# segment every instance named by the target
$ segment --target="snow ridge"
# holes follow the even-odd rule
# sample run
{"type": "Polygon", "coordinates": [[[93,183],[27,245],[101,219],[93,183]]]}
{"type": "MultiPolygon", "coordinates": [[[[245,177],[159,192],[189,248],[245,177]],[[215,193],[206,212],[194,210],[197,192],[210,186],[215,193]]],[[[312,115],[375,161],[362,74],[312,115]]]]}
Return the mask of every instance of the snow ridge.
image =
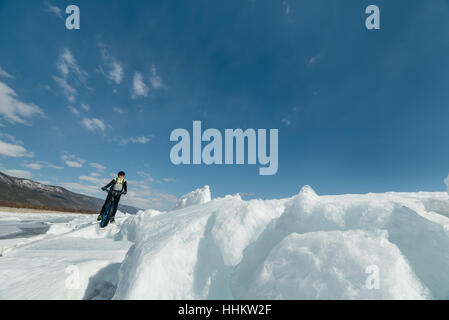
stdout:
{"type": "Polygon", "coordinates": [[[210,201],[211,201],[211,194],[210,189],[208,185],[207,185],[202,188],[197,189],[179,198],[176,205],[176,209],[184,208],[189,206],[206,203],[210,201]]]}
{"type": "MultiPolygon", "coordinates": [[[[289,199],[244,201],[237,195],[182,207],[174,211],[146,217],[144,212],[130,219],[137,221],[126,232],[124,224],[119,234],[134,243],[121,266],[114,299],[445,299],[449,298],[449,254],[447,250],[449,243],[449,206],[447,194],[437,193],[395,193],[356,195],[318,196],[310,186],[304,186],[297,195],[289,199]],[[379,287],[373,288],[367,284],[373,269],[377,271],[379,287]],[[426,211],[429,204],[436,203],[440,212],[426,211]]],[[[186,199],[201,199],[197,190],[186,199]]]]}
{"type": "Polygon", "coordinates": [[[303,187],[297,195],[286,199],[265,200],[257,199],[245,201],[238,194],[211,199],[210,187],[206,186],[181,197],[177,209],[165,212],[150,210],[141,211],[136,215],[117,214],[116,224],[100,230],[94,216],[85,215],[0,213],[0,248],[4,248],[0,262],[0,299],[449,299],[449,198],[447,193],[436,192],[365,194],[351,194],[332,196],[317,195],[310,186],[303,187]],[[28,238],[14,238],[24,228],[42,228],[42,222],[50,226],[49,230],[44,234],[28,238]],[[81,284],[76,291],[67,287],[67,267],[79,271],[81,284]]]}

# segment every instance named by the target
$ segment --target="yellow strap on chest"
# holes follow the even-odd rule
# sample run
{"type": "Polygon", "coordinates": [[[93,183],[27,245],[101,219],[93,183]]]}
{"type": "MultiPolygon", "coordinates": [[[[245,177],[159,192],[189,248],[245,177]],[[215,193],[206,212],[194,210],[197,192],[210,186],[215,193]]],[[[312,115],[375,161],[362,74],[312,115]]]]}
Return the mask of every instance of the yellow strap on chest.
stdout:
{"type": "Polygon", "coordinates": [[[116,185],[117,184],[122,184],[126,181],[125,180],[124,178],[120,178],[119,177],[115,178],[116,185]]]}

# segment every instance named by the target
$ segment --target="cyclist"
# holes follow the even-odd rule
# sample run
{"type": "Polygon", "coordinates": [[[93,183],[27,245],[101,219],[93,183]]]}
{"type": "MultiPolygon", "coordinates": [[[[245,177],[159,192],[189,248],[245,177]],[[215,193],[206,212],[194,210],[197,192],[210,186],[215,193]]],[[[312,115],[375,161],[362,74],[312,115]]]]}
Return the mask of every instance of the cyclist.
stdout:
{"type": "MultiPolygon", "coordinates": [[[[120,171],[117,176],[117,177],[113,179],[113,180],[101,189],[105,191],[109,188],[111,189],[108,191],[115,191],[120,192],[123,194],[127,194],[127,182],[124,178],[126,172],[120,171]]],[[[120,195],[119,195],[114,198],[116,199],[115,200],[113,206],[110,210],[111,210],[110,215],[110,223],[114,223],[115,221],[115,216],[118,206],[118,204],[120,200],[120,195]]],[[[111,192],[109,192],[101,211],[102,214],[103,213],[105,209],[107,204],[111,199],[112,195],[111,196],[111,192]]],[[[97,219],[99,222],[102,218],[101,214],[100,214],[97,219]]]]}

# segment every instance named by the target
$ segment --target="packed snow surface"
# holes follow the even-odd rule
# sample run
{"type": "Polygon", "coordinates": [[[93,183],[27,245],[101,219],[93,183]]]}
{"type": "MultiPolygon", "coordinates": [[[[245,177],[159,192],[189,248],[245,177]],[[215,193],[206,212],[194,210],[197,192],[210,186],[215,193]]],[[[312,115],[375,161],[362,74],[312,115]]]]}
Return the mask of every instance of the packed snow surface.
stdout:
{"type": "Polygon", "coordinates": [[[114,241],[114,237],[121,222],[127,218],[124,214],[117,213],[117,224],[101,231],[95,222],[96,216],[81,214],[60,214],[0,212],[0,300],[9,299],[110,299],[114,295],[117,282],[118,270],[125,255],[132,243],[127,241],[114,241]]]}
{"type": "Polygon", "coordinates": [[[239,195],[211,199],[210,189],[206,186],[180,198],[176,209],[166,212],[151,210],[141,211],[136,215],[120,215],[116,224],[103,230],[98,229],[93,216],[77,215],[53,215],[40,215],[0,213],[0,254],[3,246],[3,255],[0,259],[0,299],[24,298],[29,299],[257,299],[449,299],[449,198],[447,193],[432,192],[318,196],[310,186],[304,186],[298,194],[288,199],[243,201],[239,195]],[[26,228],[36,230],[35,235],[22,231],[26,228]],[[79,282],[73,281],[74,273],[79,282]]]}

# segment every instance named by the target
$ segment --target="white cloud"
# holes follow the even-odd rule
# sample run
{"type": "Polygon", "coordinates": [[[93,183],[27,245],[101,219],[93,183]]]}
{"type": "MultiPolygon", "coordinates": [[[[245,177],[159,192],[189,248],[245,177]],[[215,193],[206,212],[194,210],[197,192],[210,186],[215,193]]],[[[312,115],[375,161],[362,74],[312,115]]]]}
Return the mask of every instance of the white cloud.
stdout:
{"type": "Polygon", "coordinates": [[[65,162],[68,167],[82,168],[81,167],[83,166],[82,163],[70,160],[68,160],[65,162]]]}
{"type": "Polygon", "coordinates": [[[124,73],[122,64],[118,61],[112,56],[109,53],[105,45],[101,42],[99,42],[98,46],[99,46],[104,64],[109,70],[107,74],[103,72],[103,73],[107,78],[108,79],[116,83],[116,84],[120,84],[123,78],[124,73]]]}
{"type": "Polygon", "coordinates": [[[106,168],[102,165],[98,163],[96,163],[92,162],[94,163],[89,163],[90,166],[98,170],[99,171],[104,171],[106,168]]]}
{"type": "Polygon", "coordinates": [[[13,136],[9,134],[0,132],[0,137],[6,138],[7,139],[14,144],[22,145],[25,143],[22,141],[17,139],[13,136]]]}
{"type": "Polygon", "coordinates": [[[63,19],[63,17],[62,10],[58,7],[51,4],[50,3],[49,1],[45,1],[45,7],[43,10],[49,13],[62,19],[63,19]]]}
{"type": "Polygon", "coordinates": [[[308,64],[310,65],[316,63],[320,58],[321,57],[320,54],[318,54],[314,56],[309,59],[308,64]]]}
{"type": "Polygon", "coordinates": [[[76,60],[68,48],[64,48],[61,53],[57,61],[56,65],[62,76],[62,77],[53,76],[53,80],[63,89],[63,93],[70,102],[74,103],[76,100],[77,90],[73,86],[69,84],[68,79],[70,75],[72,79],[76,79],[83,84],[87,79],[88,73],[81,68],[77,63],[76,60]]]}
{"type": "Polygon", "coordinates": [[[282,119],[281,122],[286,126],[290,126],[291,124],[291,120],[287,119],[282,119]]]}
{"type": "MultiPolygon", "coordinates": [[[[154,181],[153,177],[149,174],[143,171],[139,171],[136,173],[144,178],[144,182],[152,182],[154,181]]],[[[142,183],[141,181],[140,183],[142,183]]]]}
{"type": "Polygon", "coordinates": [[[101,179],[91,176],[79,176],[78,179],[81,180],[87,181],[92,183],[96,183],[101,179]]]}
{"type": "Polygon", "coordinates": [[[115,107],[113,109],[114,112],[121,114],[125,113],[125,110],[121,108],[115,107]]]}
{"type": "Polygon", "coordinates": [[[149,90],[147,86],[143,81],[143,77],[141,73],[137,72],[134,74],[133,83],[133,92],[132,97],[135,98],[138,96],[147,96],[149,90]]]}
{"type": "Polygon", "coordinates": [[[112,68],[109,73],[109,79],[113,81],[117,84],[120,84],[123,78],[123,68],[121,64],[114,60],[112,63],[112,68]]]}
{"type": "Polygon", "coordinates": [[[152,88],[156,89],[160,89],[164,88],[164,86],[160,77],[157,73],[157,70],[155,65],[152,65],[151,68],[151,73],[150,82],[152,86],[152,88]]]}
{"type": "Polygon", "coordinates": [[[76,108],[72,106],[68,106],[68,109],[75,115],[79,115],[80,113],[76,108]]]}
{"type": "Polygon", "coordinates": [[[107,184],[110,180],[106,178],[101,179],[93,176],[79,176],[78,179],[84,181],[85,181],[98,185],[103,185],[107,184]]]}
{"type": "Polygon", "coordinates": [[[172,178],[163,178],[163,181],[167,183],[172,182],[176,182],[176,179],[172,178]]]}
{"type": "Polygon", "coordinates": [[[63,167],[61,166],[54,165],[50,163],[46,162],[41,162],[43,163],[45,167],[56,169],[63,169],[63,167]]]}
{"type": "Polygon", "coordinates": [[[90,119],[88,118],[84,118],[82,121],[83,126],[87,128],[88,130],[93,132],[98,131],[104,132],[106,128],[106,126],[102,120],[95,118],[90,119]]]}
{"type": "Polygon", "coordinates": [[[150,138],[143,136],[139,136],[141,137],[134,137],[126,138],[122,138],[120,141],[121,144],[124,145],[131,143],[135,144],[139,143],[140,144],[145,144],[149,142],[150,140],[150,138]]]}
{"type": "Polygon", "coordinates": [[[24,170],[12,169],[7,169],[9,170],[4,170],[2,171],[8,175],[15,177],[22,178],[30,179],[32,177],[32,173],[28,171],[24,170]]]}
{"type": "Polygon", "coordinates": [[[29,164],[25,164],[22,166],[35,170],[39,170],[44,166],[38,163],[31,163],[29,164]]]}
{"type": "MultiPolygon", "coordinates": [[[[126,205],[130,205],[136,207],[144,209],[150,209],[165,210],[172,209],[176,203],[177,197],[173,195],[160,191],[156,191],[138,186],[140,187],[134,188],[129,188],[127,195],[122,198],[121,203],[126,205]]],[[[134,186],[133,184],[130,185],[134,186]]]]}
{"type": "Polygon", "coordinates": [[[145,180],[141,181],[133,180],[128,180],[128,194],[122,198],[121,203],[137,207],[144,209],[151,209],[165,210],[173,208],[177,200],[177,197],[162,191],[153,190],[148,184],[153,180],[148,174],[142,172],[138,172],[139,175],[144,175],[145,180]]]}
{"type": "Polygon", "coordinates": [[[65,163],[68,167],[79,168],[81,168],[82,167],[85,160],[74,155],[66,154],[65,154],[61,156],[61,158],[65,163]]]}
{"type": "Polygon", "coordinates": [[[82,108],[86,111],[90,111],[90,106],[86,104],[81,104],[82,108]]]}
{"type": "Polygon", "coordinates": [[[88,185],[84,183],[70,182],[61,182],[63,183],[59,183],[59,185],[73,192],[76,192],[92,196],[99,193],[100,190],[99,190],[98,186],[88,185]]]}
{"type": "Polygon", "coordinates": [[[89,175],[96,177],[102,176],[98,173],[94,172],[93,172],[89,175]]]}
{"type": "Polygon", "coordinates": [[[35,156],[33,152],[29,152],[23,147],[24,146],[7,143],[3,141],[0,141],[0,155],[19,158],[20,157],[31,157],[35,156]]]}
{"type": "Polygon", "coordinates": [[[68,77],[70,73],[74,74],[80,82],[85,82],[87,77],[88,73],[85,71],[78,65],[76,60],[69,49],[64,48],[61,53],[58,59],[57,63],[57,67],[63,76],[66,78],[68,77]]]}
{"type": "Polygon", "coordinates": [[[17,123],[26,124],[27,122],[24,118],[30,118],[34,116],[43,116],[44,112],[37,106],[33,104],[29,103],[25,103],[19,100],[18,101],[18,96],[15,91],[2,82],[0,82],[0,115],[7,121],[11,123],[17,123]]]}
{"type": "Polygon", "coordinates": [[[283,1],[284,11],[286,16],[289,16],[291,11],[291,9],[290,5],[287,1],[283,1]]]}
{"type": "Polygon", "coordinates": [[[33,170],[39,170],[44,167],[56,169],[63,169],[63,167],[55,165],[45,161],[39,161],[39,162],[23,164],[23,166],[29,168],[33,170]]]}
{"type": "Polygon", "coordinates": [[[9,78],[13,78],[12,76],[3,69],[0,67],[0,76],[2,77],[9,78]]]}
{"type": "Polygon", "coordinates": [[[75,97],[78,93],[76,89],[74,88],[69,84],[68,83],[66,79],[55,76],[53,76],[53,80],[63,89],[63,92],[67,99],[72,103],[76,101],[75,97]]]}

